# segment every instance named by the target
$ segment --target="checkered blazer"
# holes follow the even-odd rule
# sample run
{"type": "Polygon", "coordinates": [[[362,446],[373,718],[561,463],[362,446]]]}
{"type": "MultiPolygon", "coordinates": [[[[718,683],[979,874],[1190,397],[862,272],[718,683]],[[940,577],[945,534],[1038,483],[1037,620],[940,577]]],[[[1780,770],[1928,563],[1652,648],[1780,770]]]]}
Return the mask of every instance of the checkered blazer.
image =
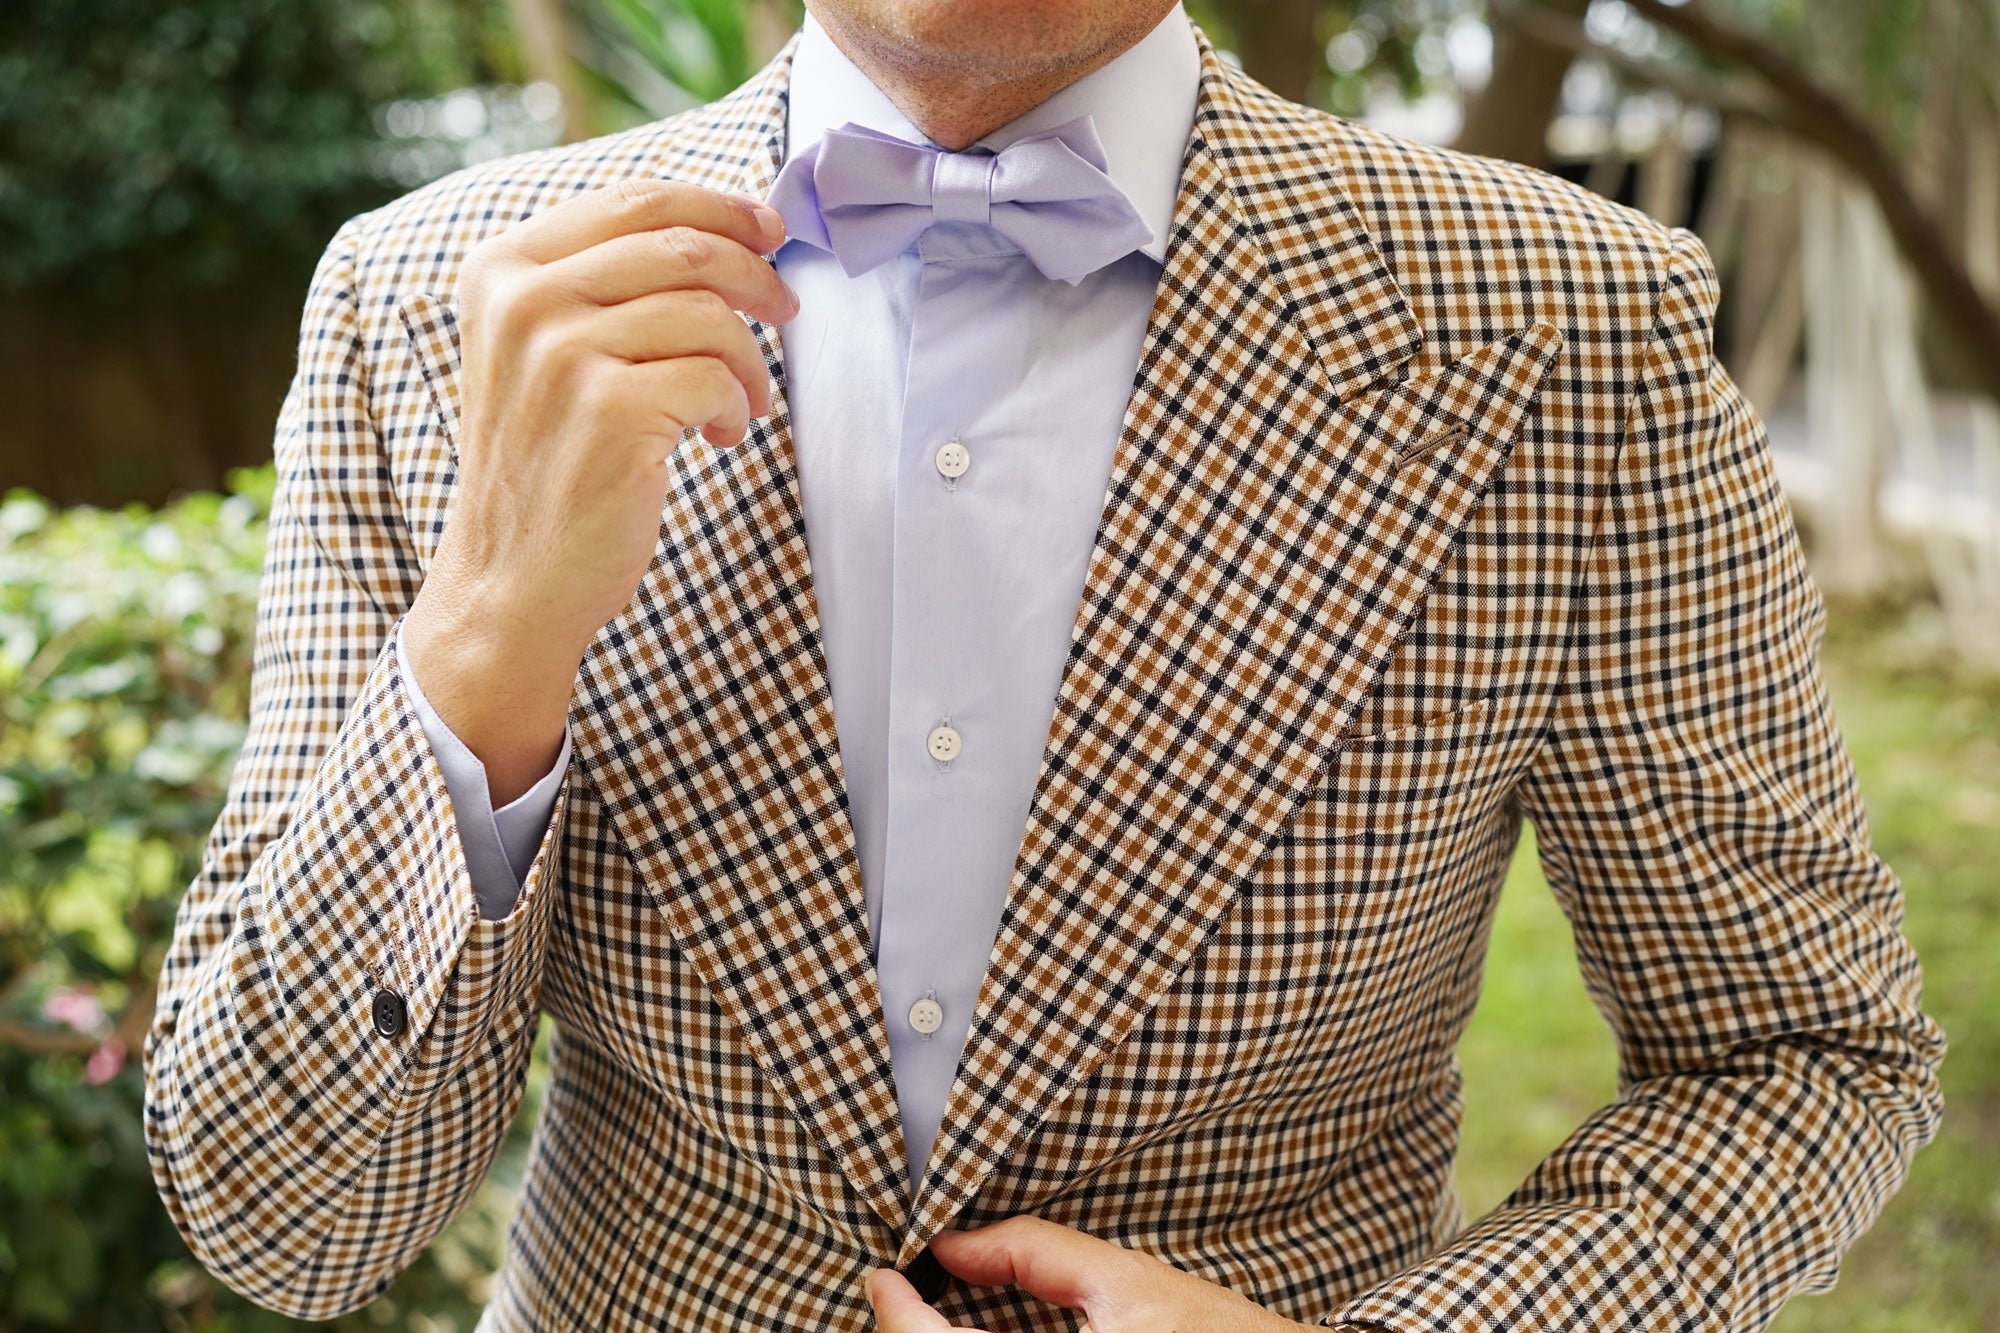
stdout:
{"type": "MultiPolygon", "coordinates": [[[[758,328],[779,397],[742,448],[678,450],[652,569],[583,662],[569,717],[575,743],[550,828],[511,916],[479,919],[444,784],[390,644],[450,513],[459,422],[454,276],[473,243],[557,201],[627,177],[662,176],[762,195],[778,168],[791,45],[733,95],[630,133],[472,168],[346,225],[320,265],[275,446],[280,476],[259,613],[251,729],[202,870],[182,907],[148,1047],[147,1130],[160,1192],[197,1256],[254,1300],[309,1318],[357,1307],[381,1291],[472,1195],[518,1104],[538,1013],[557,1022],[549,1084],[489,1320],[502,1329],[864,1330],[863,1272],[912,1262],[936,1231],[1032,1212],[1157,1255],[1299,1321],[1401,1329],[1755,1329],[1794,1291],[1822,1289],[1937,1124],[1941,1033],[1921,1011],[1896,878],[1874,855],[1815,657],[1823,621],[1758,421],[1709,351],[1716,276],[1698,240],[1530,170],[1407,143],[1280,99],[1222,60],[1200,29],[1201,85],[1171,236],[1008,899],[937,1147],[912,1205],[808,563],[777,329],[758,328]],[[1621,1089],[1490,1215],[1466,1229],[1451,1178],[1461,1101],[1453,1049],[1474,1006],[1493,907],[1525,816],[1570,922],[1590,991],[1621,1042],[1621,1089]],[[407,1026],[384,1037],[370,1019],[379,992],[405,1000],[407,1026]]],[[[1072,1330],[1078,1315],[955,1280],[937,1304],[952,1321],[994,1330],[1072,1330]]]]}

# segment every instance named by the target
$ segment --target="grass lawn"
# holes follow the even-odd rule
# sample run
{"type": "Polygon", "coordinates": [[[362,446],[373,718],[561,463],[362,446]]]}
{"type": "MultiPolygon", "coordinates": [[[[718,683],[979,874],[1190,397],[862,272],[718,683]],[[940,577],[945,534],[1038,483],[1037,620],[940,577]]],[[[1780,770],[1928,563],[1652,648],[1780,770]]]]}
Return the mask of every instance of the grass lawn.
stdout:
{"type": "MultiPolygon", "coordinates": [[[[1904,628],[1837,610],[1825,655],[1839,718],[1861,776],[1876,847],[1903,880],[1908,902],[1907,931],[1925,964],[1925,1006],[1945,1027],[1951,1046],[1943,1075],[1948,1108],[1941,1135],[1915,1161],[1909,1182],[1850,1255],[1834,1292],[1795,1300],[1773,1327],[1786,1333],[1961,1333],[2000,1329],[2000,1044],[1992,1018],[2000,995],[2000,684],[1939,679],[1934,658],[1904,628]]],[[[1531,840],[1524,840],[1497,917],[1483,1000],[1461,1051],[1466,1081],[1466,1123],[1459,1175],[1469,1218],[1496,1205],[1542,1157],[1616,1090],[1614,1044],[1583,991],[1566,922],[1540,879],[1531,840]]]]}

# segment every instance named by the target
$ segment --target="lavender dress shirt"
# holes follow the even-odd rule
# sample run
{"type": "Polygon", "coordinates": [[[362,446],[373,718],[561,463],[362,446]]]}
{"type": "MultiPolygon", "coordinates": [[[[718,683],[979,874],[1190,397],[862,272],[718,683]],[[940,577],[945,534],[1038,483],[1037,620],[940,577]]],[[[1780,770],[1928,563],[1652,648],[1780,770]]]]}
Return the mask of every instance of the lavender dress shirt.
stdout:
{"type": "MultiPolygon", "coordinates": [[[[938,223],[904,254],[852,279],[828,252],[789,240],[773,259],[802,306],[781,336],[807,540],[913,1192],[929,1157],[987,965],[1027,817],[1171,221],[1199,80],[1199,50],[1179,4],[1144,39],[979,142],[993,150],[1088,112],[1105,150],[1108,171],[1152,229],[1154,241],[1071,285],[1043,277],[1018,249],[982,223],[938,223]]],[[[536,788],[494,812],[483,768],[413,687],[414,704],[444,773],[482,913],[506,915],[543,834],[571,742],[536,788]]],[[[792,69],[787,120],[787,154],[849,120],[917,143],[928,141],[807,15],[792,69]]]]}

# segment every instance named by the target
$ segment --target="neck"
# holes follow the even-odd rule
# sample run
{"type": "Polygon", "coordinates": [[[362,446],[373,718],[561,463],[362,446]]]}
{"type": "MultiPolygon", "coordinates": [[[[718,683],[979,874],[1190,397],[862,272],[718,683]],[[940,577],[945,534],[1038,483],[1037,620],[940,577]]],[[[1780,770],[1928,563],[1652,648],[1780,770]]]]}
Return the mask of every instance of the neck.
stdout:
{"type": "Polygon", "coordinates": [[[835,6],[813,6],[814,13],[833,42],[925,136],[948,151],[961,151],[1017,118],[1057,92],[1117,58],[1147,35],[1150,25],[1116,34],[1082,54],[1072,54],[1053,63],[1045,53],[1015,62],[992,51],[956,60],[897,41],[894,35],[855,21],[835,6]]]}

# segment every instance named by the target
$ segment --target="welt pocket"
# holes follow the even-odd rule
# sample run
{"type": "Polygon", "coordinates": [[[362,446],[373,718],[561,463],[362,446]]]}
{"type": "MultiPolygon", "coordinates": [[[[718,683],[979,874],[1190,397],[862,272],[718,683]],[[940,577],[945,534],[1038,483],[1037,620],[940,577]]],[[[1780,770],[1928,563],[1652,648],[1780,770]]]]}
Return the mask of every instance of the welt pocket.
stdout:
{"type": "Polygon", "coordinates": [[[1396,445],[1394,465],[1399,469],[1417,462],[1448,447],[1462,446],[1471,436],[1471,426],[1464,422],[1455,422],[1396,445]]]}
{"type": "Polygon", "coordinates": [[[1479,756],[1491,733],[1494,705],[1490,695],[1419,723],[1384,731],[1344,736],[1335,744],[1322,771],[1294,815],[1289,834],[1294,842],[1336,843],[1394,833],[1422,824],[1448,809],[1472,786],[1479,756]]]}

